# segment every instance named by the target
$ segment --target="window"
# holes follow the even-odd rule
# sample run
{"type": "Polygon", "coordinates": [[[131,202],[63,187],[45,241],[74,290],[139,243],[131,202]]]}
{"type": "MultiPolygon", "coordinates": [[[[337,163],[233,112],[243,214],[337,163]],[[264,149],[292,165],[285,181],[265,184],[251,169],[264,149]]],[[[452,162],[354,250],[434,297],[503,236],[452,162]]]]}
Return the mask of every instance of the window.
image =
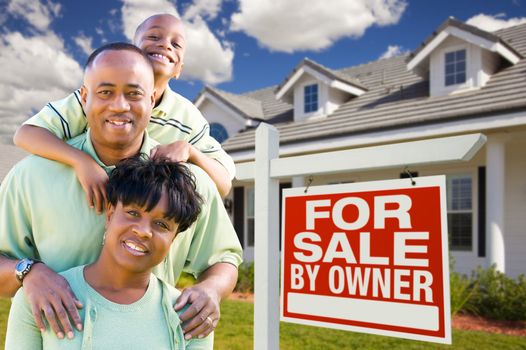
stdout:
{"type": "Polygon", "coordinates": [[[247,188],[246,205],[246,227],[247,229],[246,234],[247,234],[245,242],[247,242],[248,247],[254,247],[254,218],[255,214],[254,207],[255,203],[254,198],[254,188],[247,188]]]}
{"type": "Polygon", "coordinates": [[[312,84],[314,85],[309,85],[304,87],[304,113],[308,113],[317,111],[318,109],[318,85],[316,84],[312,84]]]}
{"type": "Polygon", "coordinates": [[[472,251],[473,216],[472,195],[472,179],[470,175],[454,175],[447,178],[447,195],[448,223],[450,246],[450,250],[461,251],[472,251]]]}
{"type": "Polygon", "coordinates": [[[210,123],[210,135],[220,143],[224,142],[228,137],[228,133],[226,129],[222,124],[218,123],[210,123]]]}
{"type": "Polygon", "coordinates": [[[448,86],[464,83],[466,82],[466,49],[445,53],[445,85],[448,86]]]}

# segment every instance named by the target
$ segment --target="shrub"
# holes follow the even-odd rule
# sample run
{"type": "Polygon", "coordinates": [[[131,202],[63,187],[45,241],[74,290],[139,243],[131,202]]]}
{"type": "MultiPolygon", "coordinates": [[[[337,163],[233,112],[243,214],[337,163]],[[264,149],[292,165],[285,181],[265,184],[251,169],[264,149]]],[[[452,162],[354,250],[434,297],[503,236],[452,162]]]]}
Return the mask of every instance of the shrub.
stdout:
{"type": "Polygon", "coordinates": [[[245,293],[254,293],[254,264],[251,262],[244,262],[239,266],[238,271],[238,280],[236,284],[235,291],[245,293]]]}
{"type": "Polygon", "coordinates": [[[515,280],[496,270],[495,265],[490,268],[486,269],[478,268],[472,275],[472,281],[476,281],[477,285],[475,292],[469,301],[470,307],[475,308],[479,315],[499,320],[522,321],[526,320],[526,279],[523,274],[515,280]]]}
{"type": "Polygon", "coordinates": [[[477,313],[475,305],[471,302],[478,286],[476,282],[472,280],[465,275],[462,275],[452,270],[451,269],[450,276],[450,293],[451,315],[452,316],[456,315],[460,310],[464,313],[469,313],[473,314],[477,313]]]}

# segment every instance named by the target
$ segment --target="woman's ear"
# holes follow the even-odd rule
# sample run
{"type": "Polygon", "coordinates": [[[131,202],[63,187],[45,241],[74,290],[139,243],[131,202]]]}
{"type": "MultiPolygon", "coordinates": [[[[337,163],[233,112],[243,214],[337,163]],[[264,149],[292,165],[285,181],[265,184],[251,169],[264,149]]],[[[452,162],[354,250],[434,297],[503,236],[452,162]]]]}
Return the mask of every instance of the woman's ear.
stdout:
{"type": "Polygon", "coordinates": [[[107,202],[106,209],[106,219],[105,228],[107,228],[107,226],[115,210],[114,206],[109,202],[107,202]]]}

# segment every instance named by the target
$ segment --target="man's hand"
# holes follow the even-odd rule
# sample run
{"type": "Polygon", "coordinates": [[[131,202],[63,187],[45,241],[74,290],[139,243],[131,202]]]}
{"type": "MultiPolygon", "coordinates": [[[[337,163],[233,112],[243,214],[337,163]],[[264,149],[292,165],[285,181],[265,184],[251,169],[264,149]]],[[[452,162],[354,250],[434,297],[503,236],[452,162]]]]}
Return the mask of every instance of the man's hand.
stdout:
{"type": "Polygon", "coordinates": [[[189,143],[185,141],[176,141],[169,144],[163,145],[159,145],[151,150],[150,157],[154,159],[159,157],[163,157],[168,159],[173,162],[188,162],[190,160],[193,150],[193,146],[189,143]]]}
{"type": "Polygon", "coordinates": [[[88,204],[90,208],[94,208],[97,214],[101,214],[106,206],[106,185],[108,181],[108,176],[104,169],[93,160],[87,153],[85,157],[80,158],[74,163],[73,167],[76,173],[78,179],[86,195],[88,204]]]}
{"type": "Polygon", "coordinates": [[[51,328],[56,334],[58,338],[63,339],[65,334],[70,340],[74,335],[72,328],[72,323],[74,324],[77,330],[82,331],[82,323],[77,308],[83,308],[82,304],[75,296],[66,280],[42,263],[35,263],[31,270],[25,277],[23,281],[23,286],[27,299],[31,306],[33,316],[37,326],[41,331],[45,331],[45,325],[42,319],[42,313],[43,313],[51,328]]]}
{"type": "Polygon", "coordinates": [[[216,292],[204,288],[198,284],[193,286],[186,288],[179,297],[174,307],[176,311],[181,310],[187,303],[191,304],[185,312],[179,316],[183,324],[183,330],[186,340],[196,337],[201,338],[206,336],[212,332],[216,327],[220,317],[220,309],[219,307],[220,299],[216,292]]]}

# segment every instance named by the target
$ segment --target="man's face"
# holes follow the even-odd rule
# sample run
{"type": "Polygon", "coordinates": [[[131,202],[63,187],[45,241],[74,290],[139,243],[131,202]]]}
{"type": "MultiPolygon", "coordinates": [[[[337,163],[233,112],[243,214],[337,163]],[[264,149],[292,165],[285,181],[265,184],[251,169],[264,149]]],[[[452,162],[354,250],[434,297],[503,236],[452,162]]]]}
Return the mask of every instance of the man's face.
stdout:
{"type": "Polygon", "coordinates": [[[142,56],[135,52],[127,50],[107,50],[97,56],[90,67],[85,71],[84,84],[81,90],[82,103],[86,114],[91,132],[91,138],[94,146],[116,149],[123,149],[140,146],[142,142],[143,133],[149,121],[155,98],[153,76],[151,68],[142,56]]]}
{"type": "Polygon", "coordinates": [[[170,15],[158,15],[150,18],[144,22],[137,32],[134,39],[135,45],[142,49],[148,56],[153,64],[156,77],[174,78],[178,78],[182,69],[186,45],[183,25],[180,20],[170,15]]]}

